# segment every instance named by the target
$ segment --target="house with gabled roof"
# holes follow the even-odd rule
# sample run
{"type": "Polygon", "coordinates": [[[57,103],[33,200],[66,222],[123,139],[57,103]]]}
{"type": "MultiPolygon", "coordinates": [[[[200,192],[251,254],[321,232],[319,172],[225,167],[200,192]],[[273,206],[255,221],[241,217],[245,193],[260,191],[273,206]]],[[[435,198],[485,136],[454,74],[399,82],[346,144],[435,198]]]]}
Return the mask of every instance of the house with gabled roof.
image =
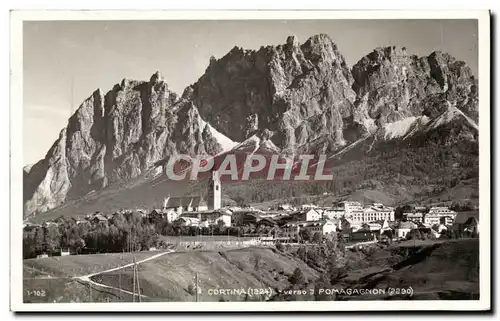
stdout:
{"type": "Polygon", "coordinates": [[[219,221],[222,221],[226,227],[231,227],[231,218],[232,214],[230,211],[226,211],[222,209],[208,211],[197,211],[185,212],[178,218],[188,221],[197,223],[201,227],[207,227],[219,224],[219,221]]]}
{"type": "Polygon", "coordinates": [[[394,228],[396,236],[399,238],[405,238],[408,233],[412,230],[417,228],[418,227],[415,223],[408,221],[402,222],[404,221],[401,221],[397,223],[397,224],[394,228]]]}
{"type": "Polygon", "coordinates": [[[322,216],[316,209],[306,209],[306,210],[294,212],[289,214],[293,221],[316,221],[321,220],[322,216]]]}

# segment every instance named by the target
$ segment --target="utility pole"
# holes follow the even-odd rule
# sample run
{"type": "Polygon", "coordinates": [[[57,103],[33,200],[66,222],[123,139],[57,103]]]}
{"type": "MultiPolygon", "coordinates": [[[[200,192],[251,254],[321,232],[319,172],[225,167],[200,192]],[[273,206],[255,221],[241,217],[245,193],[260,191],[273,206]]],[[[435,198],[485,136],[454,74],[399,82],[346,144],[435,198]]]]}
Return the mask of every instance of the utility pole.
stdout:
{"type": "Polygon", "coordinates": [[[196,302],[199,302],[199,293],[198,288],[199,284],[198,279],[198,272],[196,272],[195,275],[195,283],[196,287],[195,285],[196,296],[195,296],[196,298],[196,302]]]}
{"type": "Polygon", "coordinates": [[[135,261],[135,256],[134,259],[134,263],[136,264],[134,264],[137,281],[136,282],[137,286],[137,290],[139,302],[142,302],[140,290],[139,275],[138,270],[138,266],[136,262],[135,261]]]}
{"type": "Polygon", "coordinates": [[[136,285],[135,287],[136,282],[135,265],[135,257],[134,257],[133,274],[133,302],[135,302],[135,295],[136,285]]]}
{"type": "Polygon", "coordinates": [[[92,290],[90,282],[88,283],[89,287],[89,301],[92,302],[92,290]]]}
{"type": "MultiPolygon", "coordinates": [[[[120,295],[119,293],[120,299],[122,294],[121,279],[121,269],[119,269],[119,283],[120,295]]],[[[122,254],[121,258],[123,261],[123,251],[122,254]]]]}

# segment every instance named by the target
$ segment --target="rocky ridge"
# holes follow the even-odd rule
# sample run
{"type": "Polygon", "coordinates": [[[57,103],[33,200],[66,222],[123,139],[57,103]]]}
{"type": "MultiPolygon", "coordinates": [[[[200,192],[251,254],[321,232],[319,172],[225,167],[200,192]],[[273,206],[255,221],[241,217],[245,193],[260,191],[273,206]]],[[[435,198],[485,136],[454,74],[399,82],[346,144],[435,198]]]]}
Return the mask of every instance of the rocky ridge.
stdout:
{"type": "Polygon", "coordinates": [[[43,212],[59,205],[66,201],[106,187],[112,182],[125,181],[138,175],[159,160],[180,153],[193,154],[204,153],[213,155],[221,151],[222,147],[214,137],[209,125],[202,121],[197,108],[191,101],[180,98],[169,90],[159,73],[155,73],[148,82],[125,79],[105,94],[99,89],[86,99],[70,119],[66,128],[62,130],[58,139],[47,153],[45,158],[31,167],[26,167],[24,171],[24,189],[25,213],[43,212]]]}
{"type": "MultiPolygon", "coordinates": [[[[435,52],[423,58],[408,54],[405,48],[388,47],[376,49],[350,68],[334,42],[328,35],[321,34],[311,37],[301,44],[295,36],[288,37],[284,45],[262,47],[258,50],[246,50],[236,47],[220,59],[212,58],[205,73],[197,82],[185,89],[181,97],[170,91],[159,73],[155,73],[149,81],[124,80],[107,93],[99,89],[81,104],[43,160],[24,169],[24,215],[45,211],[88,193],[137,176],[158,162],[178,153],[214,155],[257,137],[260,142],[284,154],[303,153],[334,153],[369,136],[377,137],[378,141],[402,139],[413,129],[428,127],[428,122],[448,113],[450,117],[441,117],[454,123],[474,125],[466,127],[473,132],[461,131],[460,139],[477,140],[478,100],[477,80],[464,62],[458,61],[448,54],[435,52]]],[[[455,126],[448,133],[457,133],[455,126]]]]}

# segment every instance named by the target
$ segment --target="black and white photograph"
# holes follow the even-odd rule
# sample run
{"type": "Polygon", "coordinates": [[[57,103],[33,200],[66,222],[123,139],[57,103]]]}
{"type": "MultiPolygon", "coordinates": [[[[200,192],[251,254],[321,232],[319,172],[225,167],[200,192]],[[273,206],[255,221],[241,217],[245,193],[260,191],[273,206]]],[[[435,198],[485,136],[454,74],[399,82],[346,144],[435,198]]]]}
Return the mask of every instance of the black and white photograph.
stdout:
{"type": "Polygon", "coordinates": [[[489,11],[434,12],[388,11],[215,11],[211,12],[55,11],[20,11],[11,12],[11,308],[20,311],[243,311],[486,310],[490,308],[490,39],[489,11]]]}

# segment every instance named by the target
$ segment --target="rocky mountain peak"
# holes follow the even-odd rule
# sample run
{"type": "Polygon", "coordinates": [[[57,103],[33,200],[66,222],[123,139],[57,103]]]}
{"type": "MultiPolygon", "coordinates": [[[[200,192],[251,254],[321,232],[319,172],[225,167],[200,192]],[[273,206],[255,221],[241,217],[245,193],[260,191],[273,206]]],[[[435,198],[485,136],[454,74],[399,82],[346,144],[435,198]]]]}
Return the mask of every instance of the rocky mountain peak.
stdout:
{"type": "Polygon", "coordinates": [[[361,59],[352,69],[354,80],[353,89],[357,95],[356,110],[375,120],[380,125],[400,120],[406,117],[416,117],[422,115],[423,111],[438,102],[450,101],[457,104],[458,108],[463,110],[473,118],[477,118],[477,95],[474,78],[465,63],[458,61],[450,55],[437,51],[425,57],[418,57],[414,55],[408,55],[405,47],[400,48],[392,46],[376,49],[361,59]]]}
{"type": "Polygon", "coordinates": [[[376,151],[375,142],[367,137],[381,141],[403,140],[409,137],[423,145],[433,137],[447,137],[443,143],[450,144],[462,139],[473,142],[477,136],[478,102],[478,84],[469,67],[448,54],[437,51],[423,57],[410,54],[405,47],[388,46],[374,49],[350,68],[334,41],[327,34],[317,34],[301,43],[295,35],[288,36],[283,44],[263,46],[258,50],[247,50],[236,46],[220,59],[212,57],[204,74],[193,84],[187,87],[180,97],[169,89],[160,72],[156,71],[147,82],[125,78],[106,93],[98,88],[80,105],[42,161],[24,169],[24,198],[25,214],[47,211],[68,201],[121,182],[139,177],[157,164],[178,153],[219,155],[232,149],[278,153],[285,155],[304,153],[344,155],[343,150],[361,151],[356,147],[371,143],[365,150],[376,151]]]}
{"type": "Polygon", "coordinates": [[[287,38],[286,43],[288,47],[292,48],[294,47],[298,47],[300,43],[296,35],[292,35],[288,37],[287,38]]]}
{"type": "Polygon", "coordinates": [[[154,84],[165,81],[164,80],[164,79],[160,72],[158,71],[156,71],[150,78],[150,83],[154,83],[154,84]]]}
{"type": "Polygon", "coordinates": [[[212,63],[205,73],[192,87],[191,97],[200,110],[201,116],[219,131],[233,140],[242,142],[260,130],[267,129],[274,133],[271,140],[280,148],[291,151],[295,150],[297,143],[296,130],[299,126],[303,127],[300,140],[308,140],[304,136],[336,133],[334,139],[342,140],[342,135],[338,133],[343,126],[342,119],[350,116],[355,95],[351,88],[353,80],[346,62],[329,36],[321,34],[309,38],[301,46],[295,36],[288,37],[284,45],[262,47],[257,51],[234,48],[227,55],[212,63]],[[327,122],[319,122],[326,126],[312,130],[308,124],[330,109],[335,116],[334,127],[326,127],[327,122]]]}
{"type": "Polygon", "coordinates": [[[193,154],[202,153],[215,154],[221,151],[221,146],[210,132],[206,132],[197,108],[192,101],[178,98],[176,94],[170,91],[157,71],[151,78],[149,82],[126,79],[105,94],[99,89],[86,99],[71,117],[57,140],[48,152],[45,158],[25,171],[25,187],[24,191],[25,207],[25,214],[45,211],[61,204],[65,201],[76,198],[114,183],[139,176],[157,162],[177,153],[193,154]]]}

